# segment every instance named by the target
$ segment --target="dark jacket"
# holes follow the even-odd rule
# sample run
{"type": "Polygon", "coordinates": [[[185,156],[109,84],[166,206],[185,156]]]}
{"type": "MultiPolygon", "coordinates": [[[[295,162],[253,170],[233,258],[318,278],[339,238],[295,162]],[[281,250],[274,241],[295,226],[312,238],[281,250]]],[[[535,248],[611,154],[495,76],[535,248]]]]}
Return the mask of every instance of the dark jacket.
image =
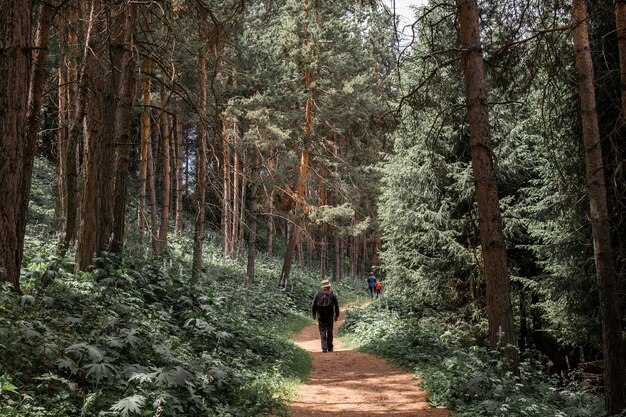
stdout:
{"type": "Polygon", "coordinates": [[[323,289],[318,291],[314,297],[312,305],[312,313],[313,317],[325,322],[330,322],[339,317],[339,312],[340,314],[338,299],[335,293],[329,289],[327,290],[323,289]]]}
{"type": "Polygon", "coordinates": [[[376,284],[376,276],[374,275],[369,275],[367,280],[368,282],[368,286],[371,288],[375,288],[376,284]]]}

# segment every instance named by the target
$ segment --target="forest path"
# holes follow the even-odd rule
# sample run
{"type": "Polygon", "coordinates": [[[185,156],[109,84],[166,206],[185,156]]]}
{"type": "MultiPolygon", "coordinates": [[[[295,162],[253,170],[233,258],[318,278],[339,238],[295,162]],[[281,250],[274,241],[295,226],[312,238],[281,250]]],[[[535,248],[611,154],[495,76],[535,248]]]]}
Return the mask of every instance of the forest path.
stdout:
{"type": "MultiPolygon", "coordinates": [[[[330,417],[334,416],[349,417],[371,417],[375,416],[404,417],[449,417],[449,410],[433,408],[426,401],[426,393],[418,388],[418,382],[414,379],[412,374],[392,366],[383,360],[367,354],[344,348],[337,338],[334,342],[334,352],[322,353],[317,323],[306,328],[295,337],[295,342],[310,353],[313,359],[313,368],[307,383],[301,386],[298,397],[291,403],[292,417],[330,417]]],[[[344,319],[343,310],[334,328],[335,336],[344,319]]]]}

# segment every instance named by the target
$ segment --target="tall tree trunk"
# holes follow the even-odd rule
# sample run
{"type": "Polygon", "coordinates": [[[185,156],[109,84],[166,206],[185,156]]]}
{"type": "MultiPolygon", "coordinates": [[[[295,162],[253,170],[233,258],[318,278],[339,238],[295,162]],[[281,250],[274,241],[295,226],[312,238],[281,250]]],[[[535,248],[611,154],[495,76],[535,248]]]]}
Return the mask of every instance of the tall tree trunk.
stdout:
{"type": "MultiPolygon", "coordinates": [[[[143,78],[141,86],[143,107],[141,119],[140,165],[140,187],[138,205],[138,224],[140,235],[140,245],[143,251],[144,236],[146,221],[146,202],[148,174],[148,161],[151,133],[151,125],[150,112],[151,98],[150,91],[151,85],[150,74],[152,66],[152,59],[147,55],[144,59],[142,67],[143,78]]],[[[147,20],[149,25],[150,19],[148,14],[147,20]]]]}
{"type": "Polygon", "coordinates": [[[257,228],[257,202],[258,180],[258,159],[257,150],[253,148],[251,151],[252,155],[251,162],[252,168],[250,173],[251,177],[245,192],[248,211],[248,249],[247,260],[246,279],[248,287],[252,286],[254,282],[255,272],[256,248],[257,228]]]}
{"type": "Polygon", "coordinates": [[[63,220],[67,214],[65,182],[66,164],[65,156],[67,152],[68,132],[67,126],[68,114],[68,107],[66,79],[64,68],[58,69],[58,91],[57,89],[58,99],[57,103],[58,109],[58,116],[57,121],[58,127],[56,136],[57,142],[56,150],[58,156],[57,167],[58,171],[56,192],[57,191],[55,207],[55,216],[57,219],[57,231],[63,232],[63,220]]]}
{"type": "Polygon", "coordinates": [[[113,186],[114,158],[113,145],[114,129],[110,122],[115,119],[114,104],[115,90],[112,81],[112,62],[105,58],[110,56],[108,33],[109,24],[105,5],[97,0],[94,3],[94,11],[97,18],[94,22],[93,44],[85,59],[86,72],[84,81],[87,86],[87,99],[85,103],[85,114],[84,139],[85,139],[83,180],[81,206],[81,218],[77,251],[76,270],[86,270],[92,266],[94,257],[99,255],[107,248],[112,230],[113,216],[113,186]]]}
{"type": "Polygon", "coordinates": [[[626,0],[615,0],[614,4],[616,20],[616,28],[618,43],[621,90],[621,112],[623,123],[626,123],[626,0]]]}
{"type": "Polygon", "coordinates": [[[24,147],[21,198],[19,210],[21,214],[18,232],[18,259],[22,259],[23,254],[24,238],[26,231],[28,210],[32,180],[32,174],[39,127],[44,85],[46,76],[46,59],[48,55],[49,32],[52,21],[52,6],[41,3],[39,7],[39,14],[35,42],[35,47],[32,58],[33,64],[30,89],[28,99],[27,134],[26,142],[24,147]]]}
{"type": "Polygon", "coordinates": [[[22,199],[23,170],[26,163],[24,156],[27,139],[28,93],[30,89],[30,77],[32,41],[31,36],[31,2],[22,0],[4,1],[3,11],[0,15],[0,42],[1,46],[0,51],[0,194],[3,200],[0,206],[0,283],[9,282],[16,292],[20,292],[19,280],[21,261],[20,243],[24,240],[20,234],[20,217],[27,214],[19,212],[22,199]]]}
{"type": "MultiPolygon", "coordinates": [[[[299,173],[295,188],[295,205],[293,219],[293,233],[291,234],[285,255],[279,284],[282,288],[286,288],[291,273],[293,255],[300,235],[300,222],[298,218],[301,215],[300,210],[304,203],[306,192],[306,185],[308,177],[310,149],[310,138],[313,126],[314,86],[313,87],[314,77],[312,63],[309,63],[304,70],[304,83],[308,96],[305,105],[303,137],[303,146],[301,157],[299,173]]],[[[309,0],[304,0],[305,18],[304,29],[305,37],[304,44],[309,46],[310,42],[308,31],[308,21],[310,13],[309,8],[309,0]]]]}
{"type": "Polygon", "coordinates": [[[134,41],[134,32],[136,24],[136,7],[134,3],[127,1],[116,7],[120,8],[113,17],[111,45],[115,86],[115,144],[116,148],[112,236],[109,250],[114,253],[121,253],[124,245],[125,225],[125,216],[127,197],[127,189],[130,155],[132,148],[132,121],[135,92],[135,82],[134,75],[136,62],[133,57],[134,41]]]}
{"type": "Polygon", "coordinates": [[[233,205],[231,223],[232,221],[229,254],[232,258],[236,254],[239,244],[238,240],[239,230],[240,208],[240,186],[239,182],[240,176],[240,166],[238,145],[236,129],[237,129],[237,122],[234,122],[232,127],[233,129],[233,173],[232,196],[232,201],[233,205]]]}
{"type": "Polygon", "coordinates": [[[161,107],[160,122],[160,128],[162,144],[163,162],[163,196],[161,221],[158,240],[157,253],[162,253],[167,248],[167,236],[169,228],[169,220],[170,202],[171,186],[170,163],[170,138],[167,113],[165,112],[166,100],[165,90],[163,85],[161,85],[160,94],[161,107]]]}
{"type": "Polygon", "coordinates": [[[150,141],[148,145],[148,179],[150,206],[150,217],[151,221],[150,226],[151,243],[152,253],[157,255],[158,251],[158,238],[157,215],[156,192],[156,174],[154,152],[153,153],[152,133],[150,136],[150,141]]]}
{"type": "Polygon", "coordinates": [[[183,200],[183,184],[182,180],[183,172],[183,131],[181,111],[179,108],[175,118],[176,130],[175,152],[176,156],[175,181],[175,231],[178,235],[182,232],[183,220],[182,218],[183,210],[182,204],[183,200]]]}
{"type": "Polygon", "coordinates": [[[224,243],[224,255],[229,257],[231,245],[232,210],[230,161],[230,145],[229,122],[226,117],[222,117],[223,147],[223,207],[222,211],[224,243]]]}
{"type": "MultiPolygon", "coordinates": [[[[484,78],[483,59],[479,33],[479,15],[476,0],[457,0],[461,39],[464,48],[465,68],[465,78],[473,171],[478,209],[479,225],[486,284],[487,310],[489,326],[489,339],[492,347],[512,345],[516,344],[516,339],[510,295],[510,287],[505,245],[499,203],[495,166],[492,156],[486,85],[484,78]]],[[[516,349],[507,349],[507,353],[516,365],[518,360],[516,349]]]]}
{"type": "Polygon", "coordinates": [[[606,407],[609,414],[616,414],[626,408],[626,373],[624,362],[621,329],[621,319],[617,294],[618,288],[613,260],[601,145],[596,106],[593,64],[589,45],[587,5],[587,0],[574,0],[572,11],[573,36],[575,57],[579,78],[582,129],[585,152],[585,161],[594,251],[594,258],[598,285],[603,339],[605,394],[606,407]]]}
{"type": "MultiPolygon", "coordinates": [[[[272,257],[273,255],[274,237],[276,233],[276,225],[274,216],[275,214],[274,202],[272,193],[268,191],[267,187],[264,184],[264,188],[268,201],[267,231],[267,241],[266,248],[268,256],[272,257]]],[[[267,164],[268,168],[268,177],[273,179],[274,171],[274,158],[270,157],[267,164]]]]}
{"type": "MultiPolygon", "coordinates": [[[[66,172],[65,181],[66,203],[65,231],[60,247],[62,253],[76,240],[78,232],[79,204],[79,189],[78,184],[80,165],[79,151],[80,137],[83,127],[87,89],[86,76],[86,58],[91,49],[92,35],[92,30],[94,22],[94,12],[95,2],[92,0],[89,5],[80,72],[78,71],[76,61],[71,52],[66,64],[68,77],[68,93],[71,121],[67,146],[67,152],[64,156],[66,172]]],[[[75,30],[69,29],[67,36],[67,43],[71,50],[75,50],[78,38],[75,30]]],[[[79,22],[76,5],[70,8],[70,26],[77,27],[79,22]]]]}
{"type": "MultiPolygon", "coordinates": [[[[207,77],[205,52],[202,47],[198,54],[198,71],[199,113],[199,118],[197,127],[198,133],[198,140],[196,160],[196,212],[193,251],[192,270],[192,282],[197,282],[200,276],[203,262],[203,247],[204,235],[206,179],[207,159],[207,132],[204,118],[207,113],[207,77]]],[[[200,45],[204,45],[208,37],[202,21],[199,28],[199,35],[200,45]]]]}

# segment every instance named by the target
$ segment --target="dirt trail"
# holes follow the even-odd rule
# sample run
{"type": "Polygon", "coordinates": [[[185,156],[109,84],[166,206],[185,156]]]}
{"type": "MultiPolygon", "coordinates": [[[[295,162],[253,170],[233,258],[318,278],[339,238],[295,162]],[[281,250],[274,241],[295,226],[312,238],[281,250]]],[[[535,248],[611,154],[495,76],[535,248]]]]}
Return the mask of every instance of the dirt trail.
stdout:
{"type": "MultiPolygon", "coordinates": [[[[292,417],[319,417],[323,416],[360,417],[386,416],[391,417],[448,417],[448,410],[432,408],[426,401],[426,393],[420,390],[412,374],[398,369],[379,359],[367,354],[344,348],[337,338],[334,343],[334,352],[322,354],[317,324],[304,329],[295,339],[296,343],[311,353],[313,360],[313,369],[308,382],[300,388],[299,396],[290,404],[293,411],[292,417]]],[[[334,328],[336,333],[343,320],[343,311],[334,328]]]]}

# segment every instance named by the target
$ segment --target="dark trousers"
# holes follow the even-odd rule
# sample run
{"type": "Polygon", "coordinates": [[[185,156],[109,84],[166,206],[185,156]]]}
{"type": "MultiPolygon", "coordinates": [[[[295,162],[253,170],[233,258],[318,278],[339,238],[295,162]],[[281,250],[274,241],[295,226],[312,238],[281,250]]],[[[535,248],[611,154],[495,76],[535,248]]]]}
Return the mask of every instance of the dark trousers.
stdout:
{"type": "Polygon", "coordinates": [[[333,351],[333,321],[326,321],[318,320],[318,324],[321,342],[321,346],[323,351],[333,351]]]}

